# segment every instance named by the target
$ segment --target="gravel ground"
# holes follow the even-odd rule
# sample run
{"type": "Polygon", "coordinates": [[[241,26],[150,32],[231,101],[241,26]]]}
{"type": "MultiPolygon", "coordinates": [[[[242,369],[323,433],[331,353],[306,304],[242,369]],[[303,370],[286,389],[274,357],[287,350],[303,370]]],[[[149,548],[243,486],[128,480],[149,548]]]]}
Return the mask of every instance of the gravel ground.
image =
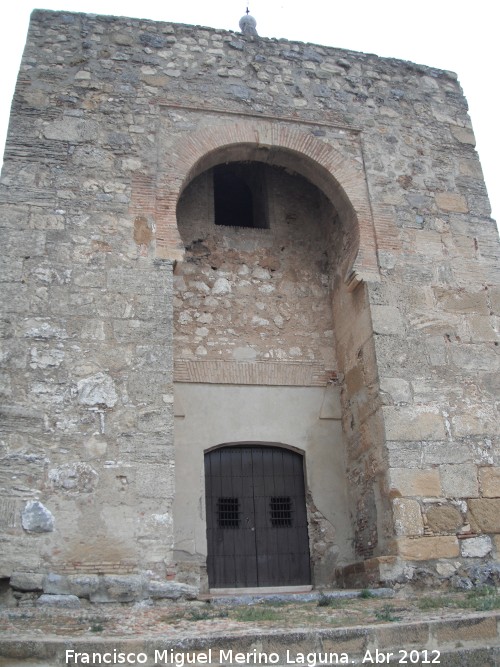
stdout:
{"type": "Polygon", "coordinates": [[[328,600],[324,598],[313,602],[283,601],[238,605],[194,601],[186,602],[119,604],[83,604],[79,609],[66,609],[28,605],[16,607],[0,607],[0,635],[8,638],[73,637],[129,637],[160,636],[172,639],[218,633],[223,634],[244,632],[250,634],[262,631],[313,627],[317,629],[394,622],[463,617],[474,611],[482,611],[500,608],[500,596],[494,589],[482,593],[438,594],[407,597],[397,596],[391,599],[363,598],[328,600]]]}

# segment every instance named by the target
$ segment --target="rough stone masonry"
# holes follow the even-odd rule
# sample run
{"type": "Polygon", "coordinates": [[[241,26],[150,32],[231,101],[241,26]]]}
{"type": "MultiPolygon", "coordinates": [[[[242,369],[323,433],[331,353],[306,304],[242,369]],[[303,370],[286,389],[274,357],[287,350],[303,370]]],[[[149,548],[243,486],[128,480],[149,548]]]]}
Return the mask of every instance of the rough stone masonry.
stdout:
{"type": "Polygon", "coordinates": [[[499,248],[464,98],[455,74],[406,62],[332,48],[204,28],[142,20],[35,10],[33,14],[14,99],[1,182],[2,270],[2,422],[0,486],[1,575],[19,595],[75,595],[97,601],[189,596],[208,587],[204,452],[229,443],[271,444],[300,452],[304,462],[312,584],[319,588],[442,579],[464,587],[498,576],[500,547],[499,350],[499,248]],[[223,182],[237,183],[255,213],[244,222],[219,216],[245,198],[223,182]]]}

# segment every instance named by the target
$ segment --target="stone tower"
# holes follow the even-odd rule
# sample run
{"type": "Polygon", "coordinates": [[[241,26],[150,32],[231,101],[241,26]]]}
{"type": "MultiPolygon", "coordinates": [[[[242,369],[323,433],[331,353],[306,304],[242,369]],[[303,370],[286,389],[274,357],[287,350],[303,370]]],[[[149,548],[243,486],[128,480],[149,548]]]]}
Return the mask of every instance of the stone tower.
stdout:
{"type": "Polygon", "coordinates": [[[427,579],[477,579],[500,553],[500,479],[498,433],[498,243],[463,95],[454,73],[350,51],[191,26],[63,12],[34,11],[16,89],[1,184],[3,235],[2,473],[0,488],[2,539],[1,575],[22,591],[70,592],[95,600],[159,597],[215,588],[259,586],[351,586],[410,581],[424,572],[427,579]]]}

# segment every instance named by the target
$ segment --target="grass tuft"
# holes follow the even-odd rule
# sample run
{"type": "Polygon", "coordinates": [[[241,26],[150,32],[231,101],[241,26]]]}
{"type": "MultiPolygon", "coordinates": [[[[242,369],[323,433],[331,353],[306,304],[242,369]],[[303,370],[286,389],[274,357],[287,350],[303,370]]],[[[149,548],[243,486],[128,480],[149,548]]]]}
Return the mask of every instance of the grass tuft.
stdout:
{"type": "Polygon", "coordinates": [[[375,616],[377,620],[387,622],[395,622],[400,620],[400,617],[394,615],[395,609],[390,605],[385,604],[382,609],[375,611],[375,616]]]}
{"type": "Polygon", "coordinates": [[[375,598],[375,596],[372,591],[371,591],[368,589],[364,589],[360,591],[359,597],[363,599],[368,599],[375,598]]]}
{"type": "Polygon", "coordinates": [[[266,607],[247,607],[235,610],[234,616],[237,621],[245,622],[264,621],[271,621],[280,620],[283,618],[283,614],[279,611],[266,607]]]}

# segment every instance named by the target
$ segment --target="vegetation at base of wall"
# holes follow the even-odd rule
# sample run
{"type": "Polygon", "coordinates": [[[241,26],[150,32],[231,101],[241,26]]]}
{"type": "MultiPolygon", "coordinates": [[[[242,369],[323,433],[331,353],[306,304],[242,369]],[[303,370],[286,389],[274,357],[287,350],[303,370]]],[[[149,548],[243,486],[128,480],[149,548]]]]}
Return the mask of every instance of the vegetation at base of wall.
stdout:
{"type": "Polygon", "coordinates": [[[394,615],[394,612],[397,611],[395,608],[390,605],[386,604],[379,610],[375,610],[375,617],[378,621],[391,622],[395,622],[401,620],[401,618],[394,615]]]}
{"type": "Polygon", "coordinates": [[[97,633],[103,632],[105,629],[105,620],[101,618],[94,618],[90,619],[90,623],[89,628],[90,632],[97,633]]]}
{"type": "Polygon", "coordinates": [[[374,598],[375,596],[373,592],[371,590],[367,589],[362,589],[359,595],[359,597],[363,599],[367,599],[374,598]]]}
{"type": "Polygon", "coordinates": [[[484,611],[500,609],[500,594],[496,588],[485,586],[469,592],[464,596],[459,596],[455,597],[449,595],[445,596],[441,595],[437,596],[426,596],[419,599],[417,603],[419,609],[424,610],[437,609],[445,607],[449,608],[466,609],[477,611],[484,611]]]}
{"type": "Polygon", "coordinates": [[[321,592],[317,604],[318,607],[328,607],[338,609],[345,607],[345,600],[341,598],[330,597],[322,593],[321,592]]]}
{"type": "Polygon", "coordinates": [[[241,609],[237,609],[232,616],[238,621],[246,622],[265,621],[278,621],[283,619],[283,613],[267,606],[262,607],[258,606],[253,607],[246,607],[241,609]]]}

